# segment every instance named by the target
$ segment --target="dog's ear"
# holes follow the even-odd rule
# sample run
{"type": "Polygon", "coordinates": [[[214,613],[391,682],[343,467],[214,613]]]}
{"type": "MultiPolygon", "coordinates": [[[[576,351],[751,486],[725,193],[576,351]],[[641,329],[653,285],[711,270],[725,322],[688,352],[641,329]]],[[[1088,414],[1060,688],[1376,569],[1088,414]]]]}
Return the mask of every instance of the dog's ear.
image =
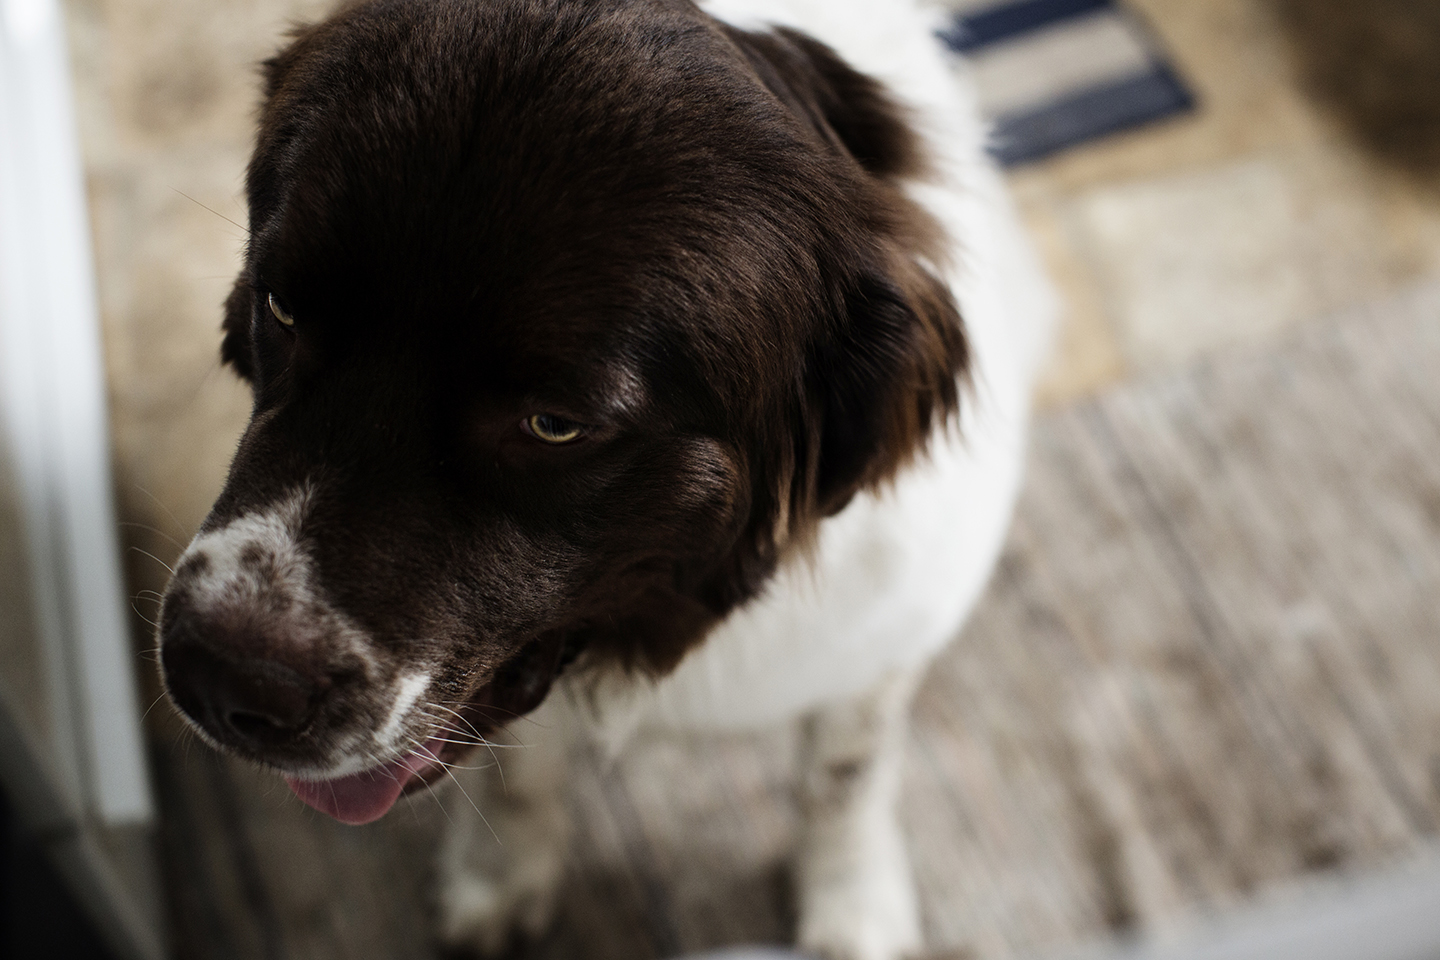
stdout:
{"type": "Polygon", "coordinates": [[[809,352],[806,373],[812,451],[814,504],[823,515],[836,513],[862,488],[884,481],[922,449],[933,426],[956,411],[959,400],[959,379],[967,369],[968,351],[960,315],[947,288],[924,269],[904,259],[890,271],[863,271],[842,297],[843,315],[809,352]]]}
{"type": "Polygon", "coordinates": [[[235,284],[224,305],[224,314],[222,322],[223,338],[221,346],[221,357],[223,362],[230,365],[241,378],[253,382],[253,358],[251,330],[254,307],[254,292],[251,284],[243,275],[235,284]]]}
{"type": "Polygon", "coordinates": [[[854,158],[869,174],[886,179],[921,176],[925,170],[924,152],[919,139],[907,122],[904,108],[897,104],[878,81],[849,67],[829,46],[799,32],[780,27],[771,33],[754,33],[728,28],[730,39],[740,48],[763,83],[797,115],[807,120],[818,135],[854,158]]]}
{"type": "Polygon", "coordinates": [[[932,426],[958,407],[958,381],[967,368],[968,354],[961,318],[949,290],[924,264],[944,263],[943,230],[905,195],[900,182],[927,175],[926,153],[904,110],[879,82],[851,68],[831,48],[803,34],[782,28],[765,34],[731,30],[729,34],[769,90],[838,154],[851,158],[859,167],[853,206],[866,211],[869,252],[855,257],[859,264],[841,268],[835,315],[810,346],[805,377],[808,443],[813,508],[826,515],[840,510],[858,490],[886,479],[923,448],[932,426]]]}

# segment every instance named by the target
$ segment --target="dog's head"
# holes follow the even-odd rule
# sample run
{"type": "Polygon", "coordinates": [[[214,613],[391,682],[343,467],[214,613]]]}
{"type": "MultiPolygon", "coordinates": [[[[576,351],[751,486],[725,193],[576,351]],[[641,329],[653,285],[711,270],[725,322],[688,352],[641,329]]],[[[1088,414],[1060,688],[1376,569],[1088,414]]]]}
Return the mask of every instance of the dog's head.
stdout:
{"type": "Polygon", "coordinates": [[[247,179],[251,234],[244,267],[225,306],[223,356],[253,386],[255,406],[222,495],[179,563],[162,605],[160,640],[166,685],[179,707],[212,742],[286,772],[301,797],[352,823],[380,816],[403,787],[427,781],[461,741],[536,707],[565,663],[663,674],[722,616],[760,591],[779,560],[862,488],[882,482],[921,448],[932,425],[952,412],[966,351],[953,301],[930,271],[940,259],[938,231],[901,192],[899,178],[920,174],[920,150],[895,104],[821,45],[794,33],[747,34],[719,24],[683,0],[378,0],[305,29],[268,65],[258,141],[247,179]]]}

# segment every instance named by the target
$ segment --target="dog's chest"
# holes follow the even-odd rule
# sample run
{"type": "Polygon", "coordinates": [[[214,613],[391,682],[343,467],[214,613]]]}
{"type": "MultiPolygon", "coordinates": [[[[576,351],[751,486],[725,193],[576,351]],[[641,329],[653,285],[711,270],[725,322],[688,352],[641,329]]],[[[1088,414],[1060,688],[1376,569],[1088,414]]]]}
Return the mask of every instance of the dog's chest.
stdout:
{"type": "Polygon", "coordinates": [[[617,746],[635,732],[649,730],[737,730],[771,725],[821,705],[860,694],[894,672],[921,667],[952,638],[982,588],[1003,539],[1018,478],[1023,431],[968,423],[975,430],[961,442],[953,433],[940,438],[932,457],[907,471],[890,489],[860,497],[823,527],[814,559],[799,559],[780,571],[762,596],[731,615],[669,675],[657,682],[609,676],[593,686],[578,680],[572,694],[595,708],[591,728],[599,739],[617,746]]]}

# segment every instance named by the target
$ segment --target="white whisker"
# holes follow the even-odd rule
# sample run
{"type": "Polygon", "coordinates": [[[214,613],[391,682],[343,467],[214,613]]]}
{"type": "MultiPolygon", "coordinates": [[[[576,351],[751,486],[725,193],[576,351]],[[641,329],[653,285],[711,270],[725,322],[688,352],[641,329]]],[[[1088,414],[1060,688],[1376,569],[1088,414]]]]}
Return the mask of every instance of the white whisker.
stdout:
{"type": "Polygon", "coordinates": [[[445,763],[430,750],[422,745],[419,750],[430,755],[433,761],[441,766],[475,811],[500,846],[504,846],[498,835],[458,779],[445,763]]]}
{"type": "Polygon", "coordinates": [[[174,576],[174,570],[170,565],[153,554],[137,546],[132,546],[128,549],[132,551],[137,552],[159,563],[174,576]]]}

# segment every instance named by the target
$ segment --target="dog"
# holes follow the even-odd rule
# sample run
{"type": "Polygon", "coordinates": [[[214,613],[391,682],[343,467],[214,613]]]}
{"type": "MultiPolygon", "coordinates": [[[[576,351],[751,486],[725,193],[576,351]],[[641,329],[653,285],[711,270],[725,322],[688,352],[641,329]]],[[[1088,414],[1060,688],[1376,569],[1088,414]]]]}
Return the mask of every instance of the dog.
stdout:
{"type": "Polygon", "coordinates": [[[440,856],[440,938],[484,955],[548,923],[564,857],[566,751],[585,739],[614,752],[634,737],[802,722],[804,828],[795,858],[800,947],[835,960],[893,960],[922,947],[915,893],[895,808],[909,701],[928,662],[955,636],[997,558],[1020,479],[1029,391],[1055,305],[984,148],[972,94],[935,39],[933,13],[895,0],[361,0],[296,33],[264,67],[257,141],[246,177],[250,230],[243,268],[224,306],[222,358],[253,387],[254,407],[222,493],[178,563],[162,602],[157,641],[170,699],[208,743],[279,771],[302,801],[348,824],[379,819],[401,795],[439,781],[469,749],[527,713],[545,733],[505,757],[506,790],[485,800],[503,847],[465,818],[451,826],[440,856]]]}

